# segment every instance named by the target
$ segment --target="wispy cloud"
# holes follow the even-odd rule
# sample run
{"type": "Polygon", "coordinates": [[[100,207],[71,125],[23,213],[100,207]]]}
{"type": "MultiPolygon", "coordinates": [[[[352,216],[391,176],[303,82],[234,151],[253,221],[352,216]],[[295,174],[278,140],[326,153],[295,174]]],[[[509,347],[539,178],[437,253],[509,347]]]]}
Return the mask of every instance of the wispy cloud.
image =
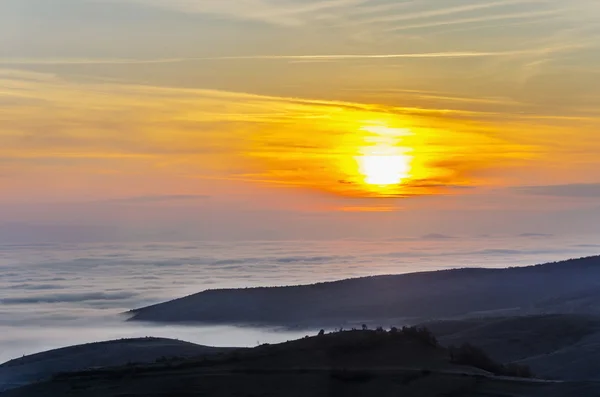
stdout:
{"type": "Polygon", "coordinates": [[[266,22],[271,24],[280,25],[296,26],[305,24],[319,14],[323,12],[329,12],[366,3],[368,0],[332,0],[318,1],[314,0],[298,1],[289,0],[285,1],[271,0],[152,0],[127,0],[133,3],[156,7],[166,8],[188,13],[197,13],[228,17],[245,20],[266,22]]]}
{"type": "Polygon", "coordinates": [[[0,65],[10,66],[11,65],[17,66],[30,65],[87,65],[91,64],[106,65],[116,65],[141,64],[139,65],[147,64],[176,63],[183,62],[189,60],[193,60],[193,58],[168,58],[146,59],[121,59],[99,58],[0,58],[0,65]]]}
{"type": "Polygon", "coordinates": [[[41,65],[123,65],[177,63],[199,61],[234,60],[279,60],[302,61],[335,61],[373,59],[398,59],[453,58],[466,58],[495,57],[525,54],[540,51],[536,48],[531,50],[509,51],[500,51],[496,52],[490,51],[436,52],[379,54],[312,54],[268,55],[231,56],[209,57],[138,59],[66,58],[0,58],[0,65],[11,66],[41,65]]]}
{"type": "Polygon", "coordinates": [[[533,238],[550,238],[554,236],[553,234],[543,233],[524,233],[520,234],[516,237],[533,238]]]}
{"type": "Polygon", "coordinates": [[[525,194],[547,196],[563,197],[586,198],[593,198],[595,199],[600,198],[600,183],[592,183],[590,184],[569,184],[557,185],[535,186],[527,186],[515,188],[517,192],[525,194]]]}
{"type": "Polygon", "coordinates": [[[88,293],[64,293],[41,295],[32,295],[24,297],[13,297],[1,299],[0,302],[5,305],[21,305],[32,304],[82,302],[91,301],[102,301],[121,300],[135,297],[138,294],[125,292],[114,293],[94,292],[88,293]]]}
{"type": "Polygon", "coordinates": [[[119,204],[139,204],[152,203],[169,202],[192,201],[205,200],[211,197],[208,195],[150,195],[146,196],[143,196],[120,198],[104,200],[102,202],[104,203],[119,204]]]}
{"type": "MultiPolygon", "coordinates": [[[[293,187],[327,192],[338,196],[373,197],[382,193],[366,186],[358,159],[372,144],[373,135],[410,131],[399,135],[395,145],[404,149],[411,174],[402,182],[402,193],[389,194],[395,197],[407,197],[428,194],[469,194],[462,187],[498,182],[486,181],[486,170],[494,168],[498,172],[541,153],[555,150],[551,143],[559,141],[565,130],[557,127],[551,132],[544,128],[544,139],[538,139],[531,121],[521,123],[521,116],[475,110],[450,109],[436,105],[435,99],[425,107],[406,107],[348,101],[262,95],[239,92],[199,89],[184,89],[86,81],[72,82],[55,77],[20,75],[15,73],[3,75],[3,96],[8,103],[18,98],[10,108],[0,108],[0,158],[11,160],[0,164],[2,173],[11,176],[2,186],[12,194],[19,191],[35,196],[30,192],[17,189],[24,175],[40,175],[41,179],[27,186],[42,186],[58,174],[67,177],[83,191],[94,188],[92,175],[102,180],[120,181],[118,194],[126,197],[112,201],[118,203],[140,203],[202,199],[198,196],[172,194],[154,195],[152,178],[162,178],[167,185],[173,177],[207,181],[293,187]],[[131,186],[143,177],[146,190],[136,190],[131,186]],[[503,125],[495,125],[502,118],[503,125]],[[523,136],[524,127],[529,133],[523,136]]],[[[114,190],[98,197],[118,197],[114,190]]],[[[585,137],[590,131],[584,128],[577,136],[585,137]]],[[[567,148],[581,147],[575,139],[567,148]]],[[[594,151],[594,146],[588,142],[586,151],[594,151]]],[[[170,192],[190,191],[181,187],[170,192]]]]}
{"type": "Polygon", "coordinates": [[[430,32],[424,32],[423,35],[434,35],[438,37],[455,33],[462,33],[472,31],[478,31],[485,32],[489,35],[490,31],[494,31],[500,28],[511,28],[515,29],[525,26],[538,25],[542,27],[545,25],[554,24],[559,24],[565,21],[565,16],[559,13],[553,16],[544,14],[534,17],[523,19],[518,19],[511,21],[506,21],[500,20],[495,23],[485,20],[479,21],[482,23],[471,23],[452,25],[446,29],[436,29],[430,32]]]}
{"type": "Polygon", "coordinates": [[[462,52],[440,52],[418,53],[379,54],[332,54],[294,55],[265,55],[243,56],[220,57],[206,58],[204,59],[221,60],[263,59],[270,60],[339,60],[374,59],[417,58],[461,58],[484,57],[491,57],[526,54],[540,50],[533,50],[509,51],[487,52],[468,51],[462,52]]]}
{"type": "Polygon", "coordinates": [[[290,26],[299,26],[317,22],[321,19],[338,20],[343,24],[349,23],[354,26],[358,24],[375,26],[384,23],[394,23],[477,12],[484,12],[488,10],[513,6],[525,6],[533,4],[541,6],[548,3],[541,0],[503,0],[483,2],[470,2],[456,6],[446,6],[436,3],[434,8],[430,7],[431,3],[424,1],[409,1],[388,3],[375,0],[327,0],[323,1],[311,0],[241,0],[128,0],[129,2],[154,7],[160,7],[187,13],[212,15],[243,20],[260,21],[275,25],[290,26]]]}
{"type": "MultiPolygon", "coordinates": [[[[164,88],[157,87],[54,80],[32,82],[13,78],[4,93],[21,97],[20,105],[0,112],[2,145],[0,157],[14,159],[6,165],[17,179],[25,170],[37,169],[42,163],[53,167],[44,169],[46,173],[62,170],[75,178],[80,165],[96,174],[117,176],[125,181],[135,178],[139,167],[196,178],[237,179],[262,184],[292,186],[351,196],[372,196],[377,194],[366,189],[354,158],[369,144],[370,130],[408,128],[413,132],[404,138],[404,143],[419,162],[414,164],[415,176],[406,182],[402,196],[428,194],[451,187],[472,184],[471,172],[493,162],[500,164],[509,158],[506,154],[518,149],[519,143],[491,144],[489,138],[475,130],[469,131],[450,118],[454,114],[468,117],[472,113],[445,109],[418,109],[352,102],[269,96],[225,91],[164,88]],[[462,159],[450,161],[451,149],[462,152],[462,159]],[[123,179],[123,172],[130,174],[123,179]]],[[[132,195],[112,202],[131,203],[199,199],[199,196],[161,195],[132,195]]]]}
{"type": "Polygon", "coordinates": [[[455,239],[455,237],[448,235],[437,233],[433,233],[421,237],[422,240],[444,240],[455,239]]]}
{"type": "Polygon", "coordinates": [[[534,17],[561,15],[562,10],[556,9],[552,9],[550,10],[519,12],[500,14],[488,15],[464,18],[443,20],[403,25],[390,28],[389,31],[400,31],[418,29],[431,28],[443,26],[456,25],[503,20],[507,20],[526,19],[534,17]]]}
{"type": "MultiPolygon", "coordinates": [[[[387,15],[363,20],[362,22],[367,24],[387,22],[399,22],[451,15],[495,8],[507,7],[513,5],[538,4],[542,4],[544,1],[536,0],[503,0],[499,1],[477,2],[451,7],[437,7],[433,9],[429,9],[410,12],[401,12],[397,14],[389,13],[387,15]]],[[[425,2],[418,2],[414,4],[425,4],[425,2]]]]}
{"type": "Polygon", "coordinates": [[[335,210],[344,212],[357,213],[365,212],[366,213],[380,213],[401,211],[403,207],[393,206],[342,206],[344,207],[335,208],[335,210]]]}

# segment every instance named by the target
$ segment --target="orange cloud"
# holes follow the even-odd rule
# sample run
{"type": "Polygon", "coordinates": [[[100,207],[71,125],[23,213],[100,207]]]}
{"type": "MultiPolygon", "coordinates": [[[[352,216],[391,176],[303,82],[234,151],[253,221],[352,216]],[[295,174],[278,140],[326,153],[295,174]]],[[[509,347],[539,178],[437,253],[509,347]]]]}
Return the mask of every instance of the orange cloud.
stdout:
{"type": "Polygon", "coordinates": [[[590,126],[573,133],[571,125],[549,127],[538,120],[518,115],[499,123],[497,114],[442,108],[411,108],[352,102],[269,96],[212,90],[182,89],[108,83],[70,82],[49,75],[0,70],[3,102],[8,105],[0,108],[0,170],[5,185],[15,191],[25,186],[34,186],[37,179],[59,178],[63,184],[85,191],[93,174],[120,181],[127,194],[141,196],[158,192],[146,190],[153,186],[169,186],[171,179],[194,181],[221,181],[303,189],[347,197],[407,197],[442,194],[465,194],[465,187],[506,184],[509,179],[524,180],[518,169],[525,162],[544,161],[559,150],[566,160],[570,149],[595,153],[600,142],[582,139],[594,135],[590,126]],[[563,138],[567,132],[571,134],[568,143],[563,138]]]}

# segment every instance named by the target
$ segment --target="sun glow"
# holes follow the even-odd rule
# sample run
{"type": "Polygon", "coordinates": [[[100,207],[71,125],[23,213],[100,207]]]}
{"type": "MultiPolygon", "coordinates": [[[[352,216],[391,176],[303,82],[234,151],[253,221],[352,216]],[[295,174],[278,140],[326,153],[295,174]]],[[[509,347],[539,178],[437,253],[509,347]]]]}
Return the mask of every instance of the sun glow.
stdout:
{"type": "Polygon", "coordinates": [[[410,131],[405,129],[400,129],[390,128],[383,126],[368,126],[360,129],[368,134],[364,138],[366,145],[360,148],[360,155],[355,158],[358,164],[358,172],[362,176],[364,184],[374,187],[384,187],[398,186],[405,180],[410,177],[412,166],[412,156],[408,155],[410,148],[401,146],[402,137],[410,135],[410,131]]]}
{"type": "MultiPolygon", "coordinates": [[[[456,187],[473,186],[477,183],[484,183],[475,178],[475,172],[490,164],[509,161],[508,154],[518,153],[521,158],[524,150],[521,146],[500,142],[495,136],[480,133],[486,129],[474,122],[456,121],[449,117],[428,118],[423,116],[405,115],[389,112],[332,106],[313,105],[309,110],[295,115],[295,109],[290,110],[291,120],[278,121],[276,128],[262,128],[251,135],[252,145],[247,153],[252,166],[256,166],[256,174],[245,174],[243,178],[251,178],[266,184],[300,187],[352,198],[407,198],[428,195],[457,192],[456,187]]],[[[349,207],[363,208],[363,205],[349,207]]]]}
{"type": "Polygon", "coordinates": [[[363,156],[358,159],[360,172],[364,177],[364,182],[370,185],[386,186],[399,184],[408,177],[410,170],[410,165],[411,157],[403,154],[395,155],[381,155],[375,154],[373,155],[367,155],[363,156]]]}

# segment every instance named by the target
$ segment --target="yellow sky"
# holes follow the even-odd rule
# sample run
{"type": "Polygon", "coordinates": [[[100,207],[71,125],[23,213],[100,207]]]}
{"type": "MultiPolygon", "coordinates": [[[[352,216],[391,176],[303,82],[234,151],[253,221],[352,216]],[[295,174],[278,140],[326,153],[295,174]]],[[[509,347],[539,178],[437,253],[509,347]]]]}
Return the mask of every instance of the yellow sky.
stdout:
{"type": "MultiPolygon", "coordinates": [[[[80,182],[83,190],[89,188],[82,165],[93,175],[128,175],[133,179],[141,170],[197,178],[252,181],[262,185],[287,185],[303,189],[324,191],[335,195],[356,197],[397,196],[403,197],[443,193],[458,193],[465,187],[530,184],[535,182],[530,171],[542,170],[554,155],[562,160],[556,167],[569,175],[562,182],[589,182],[595,175],[578,166],[577,160],[594,157],[599,148],[594,128],[597,120],[546,116],[507,115],[442,108],[405,108],[386,105],[268,96],[226,91],[157,87],[108,83],[70,82],[48,74],[5,72],[2,77],[3,96],[16,104],[0,110],[3,123],[1,156],[5,161],[4,167],[19,184],[28,178],[68,178],[75,187],[80,182]]],[[[139,184],[140,195],[151,187],[139,184]]],[[[21,194],[31,193],[26,188],[21,194]]]]}
{"type": "Polygon", "coordinates": [[[8,0],[0,24],[0,204],[94,202],[140,198],[147,205],[153,196],[173,202],[185,197],[211,197],[224,210],[338,211],[342,213],[404,211],[426,207],[447,210],[454,208],[516,208],[527,199],[498,200],[534,186],[553,192],[543,208],[555,208],[551,201],[560,199],[566,205],[589,205],[600,179],[600,58],[598,48],[600,32],[594,19],[600,12],[596,1],[512,0],[387,1],[383,0],[273,1],[183,1],[143,0],[87,2],[61,0],[50,6],[42,0],[8,0]]]}

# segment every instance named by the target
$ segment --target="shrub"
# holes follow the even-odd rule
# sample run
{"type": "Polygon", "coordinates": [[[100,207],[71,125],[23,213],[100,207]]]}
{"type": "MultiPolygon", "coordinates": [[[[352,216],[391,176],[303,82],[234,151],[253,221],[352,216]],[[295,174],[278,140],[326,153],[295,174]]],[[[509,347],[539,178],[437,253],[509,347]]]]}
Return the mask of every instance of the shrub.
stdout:
{"type": "Polygon", "coordinates": [[[483,350],[468,343],[466,343],[458,347],[450,346],[449,350],[451,361],[458,364],[472,366],[492,373],[499,374],[502,370],[502,365],[491,359],[483,350]]]}
{"type": "Polygon", "coordinates": [[[402,328],[401,333],[404,336],[420,342],[427,346],[438,347],[439,345],[437,339],[430,330],[424,327],[418,328],[420,327],[406,327],[406,326],[402,328]]]}
{"type": "Polygon", "coordinates": [[[470,344],[466,343],[459,347],[449,346],[449,353],[452,362],[459,364],[472,366],[492,373],[497,375],[530,378],[534,376],[531,370],[528,366],[517,364],[513,364],[503,365],[496,362],[491,358],[481,349],[470,344]]]}

